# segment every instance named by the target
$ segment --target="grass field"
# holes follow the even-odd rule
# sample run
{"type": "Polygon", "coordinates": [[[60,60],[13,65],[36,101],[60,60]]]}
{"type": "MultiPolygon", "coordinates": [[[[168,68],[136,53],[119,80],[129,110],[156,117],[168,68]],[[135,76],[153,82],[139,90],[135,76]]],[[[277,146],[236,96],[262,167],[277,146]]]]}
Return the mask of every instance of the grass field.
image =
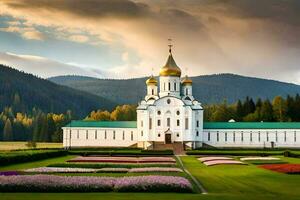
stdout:
{"type": "MultiPolygon", "coordinates": [[[[26,146],[27,142],[5,142],[1,141],[0,144],[0,151],[14,150],[25,149],[30,149],[26,146]]],[[[37,143],[37,147],[35,148],[62,148],[62,143],[37,143]]]]}
{"type": "MultiPolygon", "coordinates": [[[[11,200],[28,199],[33,200],[42,199],[46,200],[51,199],[60,200],[95,199],[127,200],[132,199],[171,199],[175,200],[183,199],[192,200],[196,199],[211,200],[233,200],[241,199],[246,200],[274,200],[288,200],[299,199],[300,194],[300,190],[297,190],[300,184],[300,175],[290,175],[278,173],[263,169],[251,164],[246,166],[235,165],[225,166],[216,166],[208,167],[202,164],[193,156],[182,156],[181,159],[184,165],[204,186],[208,190],[208,194],[190,194],[168,193],[0,193],[0,200],[11,200]]],[[[0,171],[7,170],[18,170],[46,166],[50,164],[66,162],[65,161],[75,156],[69,155],[69,156],[47,159],[39,161],[31,162],[0,167],[0,171]]],[[[300,158],[291,158],[279,157],[284,161],[291,163],[300,163],[300,158]]],[[[88,175],[96,175],[101,176],[105,175],[118,176],[122,174],[104,174],[98,173],[100,174],[85,174],[88,175]]],[[[72,175],[76,174],[68,174],[72,175]]]]}

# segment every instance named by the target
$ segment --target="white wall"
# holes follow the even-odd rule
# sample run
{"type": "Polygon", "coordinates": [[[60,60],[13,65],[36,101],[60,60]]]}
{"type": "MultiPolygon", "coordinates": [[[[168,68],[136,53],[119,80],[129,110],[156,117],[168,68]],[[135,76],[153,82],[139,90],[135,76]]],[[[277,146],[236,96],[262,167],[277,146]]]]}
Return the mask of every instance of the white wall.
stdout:
{"type": "Polygon", "coordinates": [[[300,148],[300,130],[286,129],[253,129],[203,129],[203,142],[209,145],[217,147],[241,147],[248,148],[246,147],[256,148],[271,147],[271,142],[274,142],[275,147],[283,147],[300,148]],[[227,133],[227,139],[225,138],[227,133]]]}
{"type": "Polygon", "coordinates": [[[137,143],[137,128],[104,128],[74,127],[68,128],[70,127],[63,127],[63,145],[65,148],[70,147],[127,147],[133,145],[137,143]]]}

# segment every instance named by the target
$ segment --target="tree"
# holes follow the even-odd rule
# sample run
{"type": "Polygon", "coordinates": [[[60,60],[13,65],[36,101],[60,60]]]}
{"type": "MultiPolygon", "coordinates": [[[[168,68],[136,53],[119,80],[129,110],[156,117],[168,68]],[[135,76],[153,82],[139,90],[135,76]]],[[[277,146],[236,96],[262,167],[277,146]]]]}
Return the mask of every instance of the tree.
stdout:
{"type": "Polygon", "coordinates": [[[273,112],[272,104],[271,104],[269,100],[265,100],[262,105],[260,115],[261,116],[260,119],[261,121],[265,121],[270,122],[274,121],[273,112]]]}
{"type": "Polygon", "coordinates": [[[235,120],[240,121],[241,121],[244,115],[244,111],[243,106],[241,100],[238,100],[237,104],[236,105],[236,115],[237,119],[235,120]]]}
{"type": "Polygon", "coordinates": [[[12,125],[10,120],[9,117],[6,121],[3,131],[3,140],[5,141],[9,141],[13,140],[13,138],[12,125]]]}
{"type": "Polygon", "coordinates": [[[284,100],[281,96],[276,96],[273,100],[272,105],[273,107],[274,117],[276,120],[277,121],[283,122],[284,121],[288,121],[287,112],[287,106],[284,100]]]}

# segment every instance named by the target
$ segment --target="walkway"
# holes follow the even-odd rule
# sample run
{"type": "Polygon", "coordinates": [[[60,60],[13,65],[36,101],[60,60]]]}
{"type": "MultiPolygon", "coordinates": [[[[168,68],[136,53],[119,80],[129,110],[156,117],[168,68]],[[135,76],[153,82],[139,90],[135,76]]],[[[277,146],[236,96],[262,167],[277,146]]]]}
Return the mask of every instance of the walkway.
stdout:
{"type": "Polygon", "coordinates": [[[199,181],[185,168],[181,160],[180,156],[176,155],[175,156],[179,162],[180,165],[183,170],[193,181],[201,192],[202,194],[206,194],[208,193],[207,191],[199,181]]]}

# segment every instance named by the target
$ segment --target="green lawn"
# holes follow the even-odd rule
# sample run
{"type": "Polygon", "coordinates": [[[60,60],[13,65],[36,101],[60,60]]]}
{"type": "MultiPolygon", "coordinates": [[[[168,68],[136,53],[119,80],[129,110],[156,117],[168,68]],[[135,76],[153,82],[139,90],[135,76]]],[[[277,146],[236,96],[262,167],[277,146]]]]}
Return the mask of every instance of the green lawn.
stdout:
{"type": "MultiPolygon", "coordinates": [[[[170,199],[175,200],[183,199],[192,200],[196,199],[211,200],[242,200],[275,200],[281,200],[299,199],[300,191],[296,189],[300,186],[300,175],[287,175],[261,169],[254,165],[242,166],[214,166],[208,167],[202,164],[193,156],[182,156],[181,158],[185,167],[201,182],[208,191],[208,194],[188,194],[166,193],[0,193],[0,200],[9,200],[28,199],[33,200],[41,199],[45,200],[52,199],[58,200],[97,199],[125,200],[134,199],[170,199]]],[[[0,170],[18,170],[30,168],[46,166],[50,164],[66,162],[65,161],[75,156],[63,156],[39,161],[31,162],[0,167],[0,170]]],[[[292,163],[300,163],[300,158],[286,158],[281,156],[280,158],[284,161],[292,163]]],[[[100,174],[93,173],[85,175],[96,175],[101,176],[106,175],[115,176],[126,175],[124,174],[100,174]]],[[[172,172],[168,175],[174,175],[172,172]]],[[[72,175],[76,174],[68,174],[72,175]]],[[[142,175],[146,174],[138,174],[142,175]]]]}
{"type": "MultiPolygon", "coordinates": [[[[14,150],[25,149],[30,149],[26,146],[27,142],[5,142],[1,141],[0,144],[0,151],[14,150]]],[[[62,148],[62,143],[37,143],[37,147],[35,148],[62,148]]]]}

